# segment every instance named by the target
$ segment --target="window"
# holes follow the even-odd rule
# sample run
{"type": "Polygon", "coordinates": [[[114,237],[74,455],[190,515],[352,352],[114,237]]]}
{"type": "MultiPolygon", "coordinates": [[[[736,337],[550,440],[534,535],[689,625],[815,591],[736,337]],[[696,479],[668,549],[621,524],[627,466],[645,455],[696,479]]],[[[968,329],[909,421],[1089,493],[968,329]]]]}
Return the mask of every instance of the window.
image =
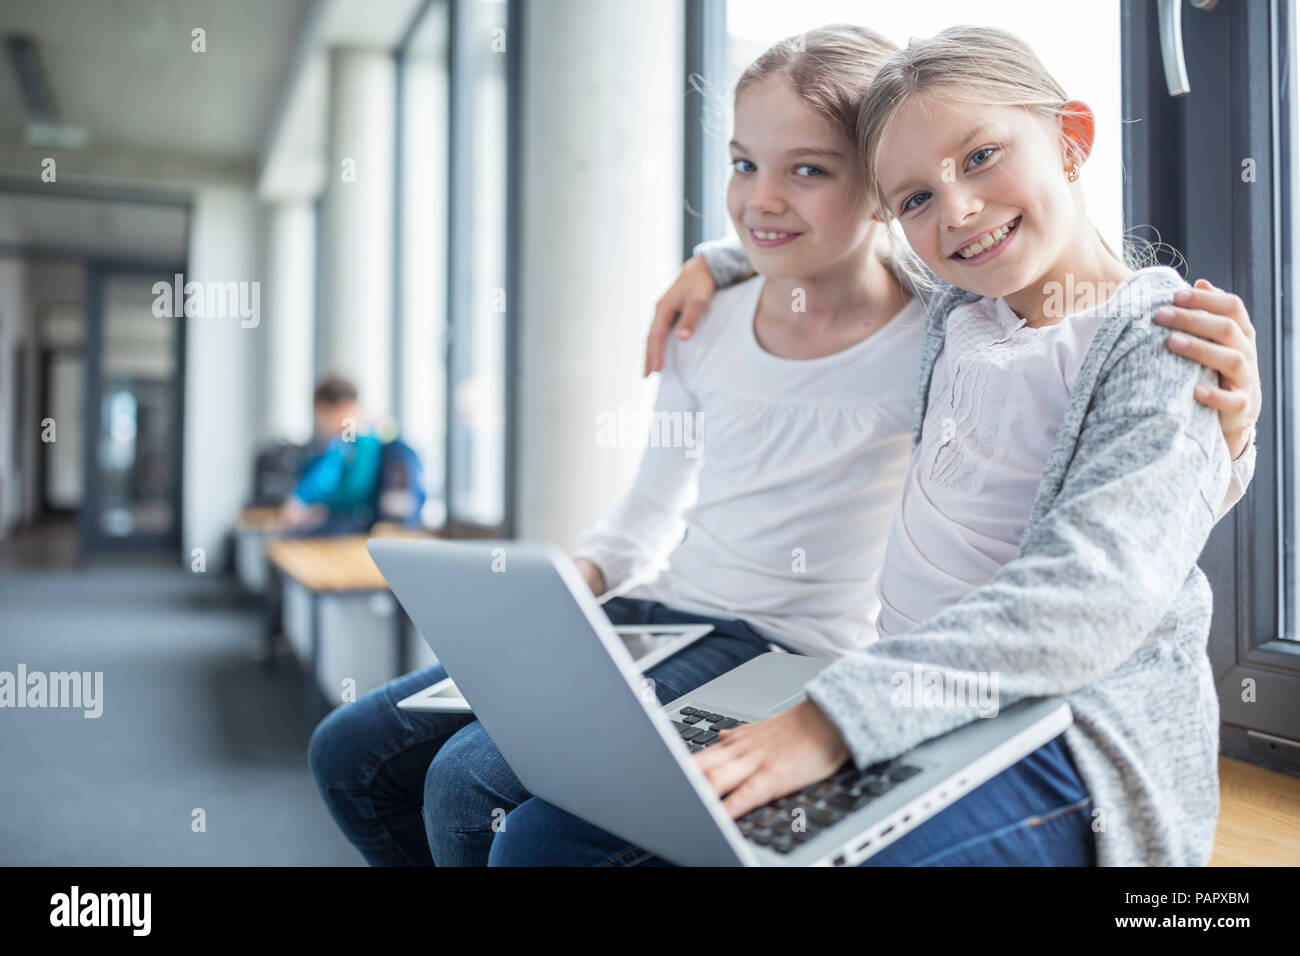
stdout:
{"type": "Polygon", "coordinates": [[[507,533],[511,519],[510,464],[507,411],[513,391],[507,338],[512,266],[507,212],[511,198],[512,105],[509,94],[519,42],[511,5],[501,0],[452,0],[451,175],[449,257],[451,282],[449,292],[447,496],[449,525],[507,533]]]}
{"type": "MultiPolygon", "coordinates": [[[[1300,501],[1296,486],[1300,478],[1300,415],[1296,414],[1300,393],[1296,375],[1300,370],[1300,337],[1296,332],[1300,317],[1300,211],[1300,103],[1295,59],[1300,48],[1300,12],[1294,3],[1279,5],[1276,79],[1277,107],[1279,191],[1277,207],[1280,245],[1279,322],[1283,387],[1272,393],[1265,382],[1265,403],[1274,395],[1284,396],[1281,406],[1284,440],[1282,493],[1284,593],[1278,637],[1300,642],[1300,588],[1296,587],[1300,569],[1297,552],[1300,542],[1300,501]]],[[[1257,436],[1257,443],[1267,440],[1263,434],[1257,436]]]]}
{"type": "MultiPolygon", "coordinates": [[[[726,44],[723,71],[704,78],[704,135],[709,142],[699,159],[709,184],[703,195],[724,197],[729,170],[726,145],[731,133],[732,90],[743,69],[774,43],[786,37],[832,23],[850,23],[872,28],[902,46],[911,36],[926,37],[954,24],[976,23],[1010,30],[1027,42],[1070,96],[1088,103],[1097,118],[1097,141],[1083,173],[1092,220],[1117,250],[1124,230],[1123,209],[1120,8],[1118,0],[1088,4],[1086,29],[1064,29],[1060,8],[1035,0],[1007,0],[974,8],[965,0],[928,0],[920,4],[865,3],[860,0],[809,0],[795,5],[781,0],[729,0],[725,16],[726,44]]],[[[711,221],[712,237],[735,234],[725,213],[711,221]]]]}
{"type": "Polygon", "coordinates": [[[513,396],[510,308],[514,260],[510,224],[514,116],[511,91],[517,74],[517,18],[510,0],[425,0],[399,49],[399,114],[397,151],[395,396],[402,435],[424,462],[428,497],[422,520],[451,534],[510,535],[512,528],[512,426],[507,413],[513,396]]]}
{"type": "Polygon", "coordinates": [[[401,437],[415,450],[424,466],[427,499],[422,517],[426,526],[439,527],[445,522],[447,235],[449,88],[448,44],[450,11],[448,0],[435,0],[423,9],[399,52],[399,96],[397,200],[395,206],[397,221],[397,328],[395,364],[397,412],[401,437]]]}
{"type": "Polygon", "coordinates": [[[1154,5],[1128,0],[1121,6],[1125,39],[1125,99],[1134,120],[1126,137],[1127,202],[1136,221],[1152,222],[1187,259],[1189,279],[1201,276],[1243,297],[1255,325],[1265,400],[1259,421],[1256,475],[1243,501],[1217,525],[1199,560],[1215,596],[1208,650],[1219,694],[1221,753],[1282,769],[1300,769],[1300,747],[1295,730],[1300,714],[1300,641],[1295,641],[1294,566],[1294,458],[1291,336],[1294,325],[1295,125],[1295,2],[1219,3],[1208,9],[1185,6],[1181,32],[1190,92],[1176,99],[1167,95],[1162,67],[1160,26],[1154,5]]]}

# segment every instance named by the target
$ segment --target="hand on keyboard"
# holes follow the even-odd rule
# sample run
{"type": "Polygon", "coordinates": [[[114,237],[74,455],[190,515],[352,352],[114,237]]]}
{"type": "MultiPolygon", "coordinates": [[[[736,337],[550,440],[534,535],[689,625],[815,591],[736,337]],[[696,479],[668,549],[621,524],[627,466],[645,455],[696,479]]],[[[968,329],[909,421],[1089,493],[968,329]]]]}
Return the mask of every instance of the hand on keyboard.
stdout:
{"type": "MultiPolygon", "coordinates": [[[[703,744],[704,748],[695,754],[695,759],[732,817],[738,818],[771,801],[798,791],[835,773],[849,758],[849,751],[836,727],[814,702],[806,700],[784,712],[763,720],[730,728],[708,729],[705,734],[718,734],[719,738],[702,740],[698,734],[689,742],[703,744]]],[[[713,715],[705,713],[696,726],[713,715]]]]}

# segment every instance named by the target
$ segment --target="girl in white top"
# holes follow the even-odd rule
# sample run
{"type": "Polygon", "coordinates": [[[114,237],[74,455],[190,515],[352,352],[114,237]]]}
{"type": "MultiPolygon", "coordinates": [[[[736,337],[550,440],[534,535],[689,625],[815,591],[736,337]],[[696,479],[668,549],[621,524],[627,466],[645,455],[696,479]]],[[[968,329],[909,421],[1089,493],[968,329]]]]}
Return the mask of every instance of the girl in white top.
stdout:
{"type": "Polygon", "coordinates": [[[721,292],[714,301],[709,322],[690,348],[670,348],[656,403],[654,436],[666,434],[679,418],[698,423],[696,448],[647,446],[636,482],[599,526],[581,536],[573,552],[600,568],[611,587],[652,575],[671,548],[670,567],[625,594],[715,616],[742,618],[757,630],[807,654],[832,657],[874,640],[875,585],[908,456],[914,385],[925,315],[915,298],[877,332],[838,353],[795,360],[766,351],[755,330],[765,291],[780,284],[759,276],[721,292]]]}
{"type": "Polygon", "coordinates": [[[763,634],[811,655],[836,656],[874,640],[876,579],[906,462],[924,313],[891,271],[881,224],[873,217],[854,137],[857,109],[876,67],[895,48],[879,35],[858,27],[838,26],[810,32],[797,44],[780,43],[750,66],[737,83],[728,210],[737,229],[749,236],[759,276],[717,297],[708,328],[690,349],[670,349],[656,405],[656,437],[677,427],[686,439],[697,422],[701,446],[647,447],[636,483],[599,526],[582,536],[574,549],[579,566],[596,593],[637,584],[626,596],[657,600],[683,610],[742,619],[763,634]]]}

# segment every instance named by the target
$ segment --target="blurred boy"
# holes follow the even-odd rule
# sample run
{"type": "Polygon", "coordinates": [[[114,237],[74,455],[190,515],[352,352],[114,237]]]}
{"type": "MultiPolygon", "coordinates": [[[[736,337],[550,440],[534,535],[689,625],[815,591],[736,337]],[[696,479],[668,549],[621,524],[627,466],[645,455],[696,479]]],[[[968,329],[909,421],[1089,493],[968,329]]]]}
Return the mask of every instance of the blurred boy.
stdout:
{"type": "Polygon", "coordinates": [[[313,396],[313,411],[317,435],[327,441],[324,453],[310,465],[281,509],[281,518],[285,525],[304,533],[325,534],[358,533],[368,530],[375,520],[374,506],[381,470],[382,441],[367,427],[362,425],[356,386],[341,376],[328,375],[318,383],[313,396]]]}

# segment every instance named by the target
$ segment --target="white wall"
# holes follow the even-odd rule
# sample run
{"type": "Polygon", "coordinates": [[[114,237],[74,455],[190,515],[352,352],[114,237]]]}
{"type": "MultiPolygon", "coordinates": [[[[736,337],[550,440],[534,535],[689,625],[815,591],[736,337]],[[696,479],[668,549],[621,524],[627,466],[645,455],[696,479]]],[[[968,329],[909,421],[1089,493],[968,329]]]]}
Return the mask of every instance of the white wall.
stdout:
{"type": "MultiPolygon", "coordinates": [[[[38,513],[41,494],[48,495],[51,506],[73,509],[81,507],[84,494],[86,360],[83,349],[85,337],[85,268],[80,261],[39,259],[28,262],[28,307],[33,319],[33,335],[42,350],[52,347],[83,350],[79,352],[62,352],[55,360],[49,384],[49,407],[33,407],[32,424],[48,415],[55,420],[55,443],[51,446],[40,445],[35,434],[29,431],[25,447],[33,468],[28,516],[38,513]],[[45,489],[36,487],[36,455],[44,455],[42,478],[45,489]]],[[[45,374],[38,356],[37,374],[45,374]]]]}
{"type": "Polygon", "coordinates": [[[522,275],[519,289],[520,369],[518,476],[519,535],[571,546],[577,534],[600,517],[627,485],[641,456],[640,448],[598,448],[595,425],[600,411],[616,413],[620,403],[644,407],[653,399],[653,384],[641,381],[643,342],[656,300],[679,269],[683,205],[682,132],[685,91],[682,4],[661,4],[650,18],[640,4],[577,0],[563,4],[524,4],[522,275]]]}
{"type": "Polygon", "coordinates": [[[33,345],[26,353],[27,377],[22,436],[23,522],[32,521],[40,511],[42,490],[38,485],[40,458],[47,451],[40,441],[40,421],[49,414],[56,420],[56,447],[46,459],[45,467],[64,473],[47,476],[58,489],[75,492],[72,500],[79,504],[84,454],[83,409],[75,403],[76,396],[65,396],[58,410],[44,406],[41,390],[43,351],[50,346],[78,347],[84,342],[84,322],[85,268],[79,260],[35,258],[27,260],[25,276],[26,337],[33,345]],[[66,473],[67,469],[77,470],[76,478],[70,478],[66,473]]]}
{"type": "MultiPolygon", "coordinates": [[[[186,319],[186,364],[184,438],[182,543],[186,561],[194,547],[205,548],[209,569],[219,565],[224,556],[225,535],[250,492],[255,439],[259,328],[243,328],[240,318],[193,318],[186,319]]],[[[191,225],[187,282],[258,282],[257,206],[252,190],[229,187],[201,187],[196,190],[191,225]]]]}

